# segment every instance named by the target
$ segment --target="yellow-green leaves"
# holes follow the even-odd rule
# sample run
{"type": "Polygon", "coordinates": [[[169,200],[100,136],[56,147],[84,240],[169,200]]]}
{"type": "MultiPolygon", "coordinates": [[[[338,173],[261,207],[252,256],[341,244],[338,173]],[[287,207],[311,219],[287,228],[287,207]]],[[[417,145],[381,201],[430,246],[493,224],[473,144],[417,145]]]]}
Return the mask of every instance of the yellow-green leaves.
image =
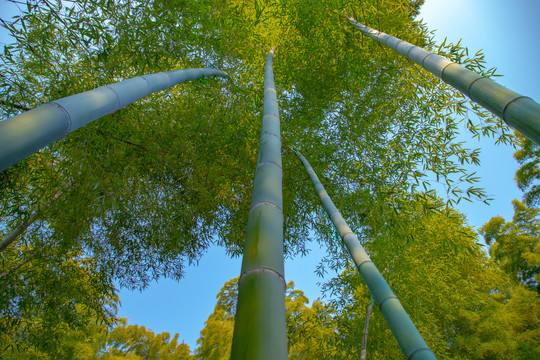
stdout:
{"type": "Polygon", "coordinates": [[[539,236],[540,226],[538,215],[540,211],[539,209],[530,208],[517,200],[513,200],[514,213],[513,222],[507,222],[501,217],[494,217],[480,229],[480,233],[483,235],[486,242],[490,247],[490,254],[495,262],[518,283],[522,282],[528,287],[540,293],[540,240],[539,236]]]}

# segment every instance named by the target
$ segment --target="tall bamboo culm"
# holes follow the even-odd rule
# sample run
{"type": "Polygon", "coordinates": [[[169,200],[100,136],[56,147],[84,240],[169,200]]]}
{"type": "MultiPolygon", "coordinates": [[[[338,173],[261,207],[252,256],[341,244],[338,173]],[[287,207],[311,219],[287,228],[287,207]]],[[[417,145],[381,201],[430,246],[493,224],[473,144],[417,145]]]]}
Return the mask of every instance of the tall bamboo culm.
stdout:
{"type": "Polygon", "coordinates": [[[47,145],[64,137],[71,132],[99,118],[116,111],[139,99],[153,93],[187,81],[207,76],[229,77],[226,73],[218,70],[210,69],[197,68],[176,70],[141,76],[108,85],[102,86],[92,90],[53,101],[0,122],[0,171],[4,170],[10,166],[27,157],[47,145]]]}
{"type": "Polygon", "coordinates": [[[427,345],[405,310],[363,248],[358,239],[347,224],[325,190],[310,164],[298,150],[292,149],[305,167],[328,215],[341,236],[342,240],[352,257],[355,264],[387,322],[407,360],[432,360],[437,358],[427,345]]]}
{"type": "Polygon", "coordinates": [[[540,145],[540,105],[532,99],[517,93],[499,84],[441,56],[430,52],[388,34],[369,28],[347,15],[348,20],[362,33],[394,50],[438,77],[470,98],[504,120],[509,126],[517,130],[536,143],[540,145]]]}
{"type": "Polygon", "coordinates": [[[238,298],[231,354],[231,360],[287,360],[287,354],[284,265],[283,250],[282,173],[280,126],[277,98],[272,69],[273,51],[267,55],[264,78],[264,94],[262,130],[250,210],[248,220],[241,273],[238,288],[238,298]]]}

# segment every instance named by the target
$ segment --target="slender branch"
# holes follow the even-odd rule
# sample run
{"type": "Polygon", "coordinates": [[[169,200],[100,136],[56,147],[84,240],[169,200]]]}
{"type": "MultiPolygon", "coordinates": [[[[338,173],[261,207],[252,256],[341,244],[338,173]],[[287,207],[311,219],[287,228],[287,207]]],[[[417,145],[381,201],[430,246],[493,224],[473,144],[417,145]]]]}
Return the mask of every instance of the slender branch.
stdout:
{"type": "MultiPolygon", "coordinates": [[[[143,150],[148,151],[149,151],[149,148],[145,145],[144,145],[127,140],[121,138],[117,136],[112,135],[100,129],[96,131],[106,138],[118,141],[143,150]]],[[[165,157],[166,153],[159,150],[159,154],[163,157],[165,157]]]]}
{"type": "Polygon", "coordinates": [[[360,360],[366,360],[367,356],[367,344],[369,325],[373,304],[374,299],[372,297],[366,311],[366,317],[364,325],[363,332],[361,350],[360,360]]]}
{"type": "Polygon", "coordinates": [[[31,108],[27,107],[27,106],[15,103],[11,103],[7,101],[3,100],[0,100],[0,103],[4,105],[9,106],[16,109],[27,111],[31,110],[31,108]]]}
{"type": "Polygon", "coordinates": [[[141,144],[135,143],[110,134],[100,129],[97,129],[97,132],[104,136],[104,137],[122,142],[135,147],[145,150],[147,150],[147,147],[141,144]]]}
{"type": "Polygon", "coordinates": [[[51,247],[51,248],[59,243],[62,239],[57,239],[59,240],[53,241],[53,242],[41,247],[36,251],[32,253],[29,257],[21,261],[6,271],[2,273],[0,273],[0,279],[2,279],[6,277],[34,259],[39,255],[43,254],[43,252],[47,247],[51,247]]]}
{"type": "Polygon", "coordinates": [[[21,261],[12,267],[8,270],[0,274],[0,279],[6,277],[14,272],[27,263],[34,259],[34,258],[41,252],[37,251],[32,254],[32,255],[25,259],[21,261]]]}
{"type": "Polygon", "coordinates": [[[39,209],[34,212],[24,223],[20,225],[15,229],[5,238],[0,242],[0,252],[1,252],[15,241],[28,227],[34,223],[36,219],[46,211],[53,203],[56,200],[63,194],[60,190],[39,209]]]}

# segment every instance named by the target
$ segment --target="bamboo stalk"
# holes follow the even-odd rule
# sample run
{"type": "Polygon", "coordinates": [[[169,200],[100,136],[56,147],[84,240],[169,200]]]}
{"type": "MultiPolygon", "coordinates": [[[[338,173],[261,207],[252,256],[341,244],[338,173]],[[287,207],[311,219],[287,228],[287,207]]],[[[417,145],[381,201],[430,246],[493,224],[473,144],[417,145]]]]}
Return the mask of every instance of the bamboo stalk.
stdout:
{"type": "Polygon", "coordinates": [[[349,227],[332,201],[309,163],[301,153],[295,149],[291,148],[303,164],[310,177],[326,211],[340,235],[360,273],[387,322],[407,360],[432,360],[437,358],[427,345],[407,313],[361,245],[357,237],[349,227]]]}
{"type": "Polygon", "coordinates": [[[250,210],[248,220],[240,280],[238,286],[238,298],[231,354],[231,360],[287,360],[285,300],[285,291],[283,245],[282,168],[281,155],[280,126],[276,91],[274,82],[272,65],[273,50],[267,55],[264,79],[264,94],[262,130],[250,210]]]}
{"type": "Polygon", "coordinates": [[[218,70],[198,68],[176,70],[141,76],[104,86],[85,92],[63,98],[41,105],[34,109],[12,117],[0,122],[0,171],[4,170],[10,166],[27,157],[47,145],[64,137],[69,133],[99,118],[123,108],[129,104],[150,94],[184,82],[206,76],[229,77],[226,73],[218,70]]]}
{"type": "Polygon", "coordinates": [[[395,37],[368,27],[364,25],[347,15],[348,20],[362,33],[394,50],[438,77],[502,119],[511,127],[517,130],[535,143],[540,144],[540,105],[532,99],[517,93],[499,84],[441,56],[433,53],[395,37]]]}
{"type": "Polygon", "coordinates": [[[370,302],[367,308],[362,337],[361,351],[360,360],[366,360],[367,358],[367,344],[369,327],[374,299],[372,297],[370,302]]]}

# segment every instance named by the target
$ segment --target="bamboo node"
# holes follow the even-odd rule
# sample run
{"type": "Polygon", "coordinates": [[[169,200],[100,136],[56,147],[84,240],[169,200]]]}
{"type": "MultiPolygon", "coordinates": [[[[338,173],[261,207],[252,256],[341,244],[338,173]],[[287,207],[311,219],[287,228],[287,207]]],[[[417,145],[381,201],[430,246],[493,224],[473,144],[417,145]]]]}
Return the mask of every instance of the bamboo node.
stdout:
{"type": "Polygon", "coordinates": [[[65,137],[71,132],[72,125],[72,122],[71,117],[68,111],[61,105],[54,101],[49,103],[51,104],[58,107],[66,116],[67,124],[67,128],[66,133],[62,136],[65,137]]]}
{"type": "Polygon", "coordinates": [[[256,268],[250,269],[241,274],[239,281],[240,282],[245,277],[250,275],[254,273],[263,272],[267,272],[278,276],[282,281],[285,286],[286,286],[286,282],[283,275],[281,274],[277,271],[273,269],[265,267],[260,267],[256,268]]]}
{"type": "Polygon", "coordinates": [[[395,299],[399,301],[395,295],[390,295],[381,300],[379,304],[378,303],[379,309],[381,309],[384,302],[391,299],[395,299]]]}
{"type": "Polygon", "coordinates": [[[262,162],[257,165],[256,172],[258,171],[259,167],[260,167],[267,164],[272,164],[278,167],[279,168],[281,172],[283,172],[282,167],[281,165],[276,162],[272,161],[265,161],[263,162],[262,162]]]}
{"type": "Polygon", "coordinates": [[[248,215],[257,208],[261,206],[268,205],[273,207],[279,210],[282,216],[283,216],[283,210],[277,205],[273,203],[265,201],[262,201],[252,206],[252,207],[250,210],[248,215]]]}

